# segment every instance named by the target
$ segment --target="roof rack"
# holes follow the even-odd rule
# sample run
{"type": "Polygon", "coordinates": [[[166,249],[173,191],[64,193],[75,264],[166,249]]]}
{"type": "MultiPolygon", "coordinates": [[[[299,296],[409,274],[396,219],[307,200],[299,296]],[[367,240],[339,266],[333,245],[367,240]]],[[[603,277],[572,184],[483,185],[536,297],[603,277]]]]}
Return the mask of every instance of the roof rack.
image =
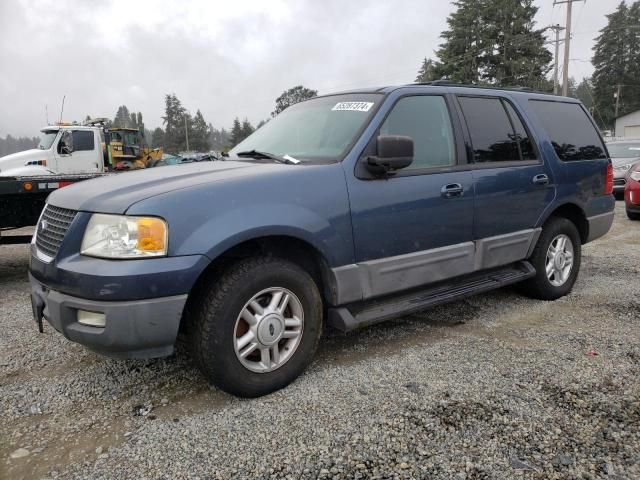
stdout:
{"type": "Polygon", "coordinates": [[[480,85],[459,83],[446,79],[437,80],[426,82],[418,82],[406,85],[409,86],[421,85],[426,86],[442,86],[459,87],[483,89],[495,90],[518,91],[552,95],[553,93],[536,90],[530,87],[518,86],[504,87],[500,86],[480,85]]]}

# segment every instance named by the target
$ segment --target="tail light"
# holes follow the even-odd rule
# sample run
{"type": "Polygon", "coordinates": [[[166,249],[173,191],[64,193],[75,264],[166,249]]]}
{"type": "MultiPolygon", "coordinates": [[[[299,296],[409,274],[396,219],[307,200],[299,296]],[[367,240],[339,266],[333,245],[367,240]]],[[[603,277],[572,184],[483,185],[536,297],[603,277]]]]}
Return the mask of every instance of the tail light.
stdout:
{"type": "Polygon", "coordinates": [[[607,168],[605,186],[605,194],[609,195],[613,193],[613,167],[611,162],[609,161],[607,168]]]}

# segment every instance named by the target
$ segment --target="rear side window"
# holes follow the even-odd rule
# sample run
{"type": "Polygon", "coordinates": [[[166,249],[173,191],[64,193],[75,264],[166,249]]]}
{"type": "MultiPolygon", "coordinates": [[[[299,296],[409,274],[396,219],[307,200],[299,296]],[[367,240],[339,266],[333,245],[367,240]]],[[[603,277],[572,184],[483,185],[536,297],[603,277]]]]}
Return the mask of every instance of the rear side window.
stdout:
{"type": "Polygon", "coordinates": [[[585,112],[579,104],[537,100],[531,100],[530,105],[544,127],[559,158],[564,161],[604,159],[606,155],[604,146],[594,126],[585,112]]]}
{"type": "Polygon", "coordinates": [[[94,149],[94,135],[92,131],[72,131],[73,143],[73,151],[89,151],[94,149]]]}
{"type": "Polygon", "coordinates": [[[414,160],[405,170],[429,168],[454,165],[456,160],[455,155],[455,147],[453,130],[446,102],[442,96],[412,96],[400,99],[395,105],[379,130],[381,135],[400,135],[412,137],[414,144],[414,160]]]}
{"type": "Polygon", "coordinates": [[[503,103],[511,119],[517,140],[519,144],[523,161],[524,160],[537,160],[536,155],[532,144],[528,134],[519,116],[509,102],[503,100],[503,103]]]}
{"type": "Polygon", "coordinates": [[[536,160],[531,142],[519,117],[510,105],[498,98],[476,97],[458,97],[472,141],[475,163],[529,160],[536,160]]]}

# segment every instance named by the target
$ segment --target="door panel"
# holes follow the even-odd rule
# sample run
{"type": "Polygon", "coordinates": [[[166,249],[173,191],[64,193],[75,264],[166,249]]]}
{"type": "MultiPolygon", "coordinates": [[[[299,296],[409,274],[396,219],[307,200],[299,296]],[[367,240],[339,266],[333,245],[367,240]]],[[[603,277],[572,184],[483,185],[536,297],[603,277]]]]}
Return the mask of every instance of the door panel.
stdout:
{"type": "MultiPolygon", "coordinates": [[[[513,106],[505,99],[490,97],[460,96],[459,101],[469,134],[476,166],[473,171],[473,180],[475,188],[474,225],[474,239],[479,240],[533,229],[545,208],[553,198],[555,193],[553,175],[547,165],[540,161],[529,134],[513,106]]],[[[513,261],[510,254],[504,257],[504,264],[513,261]]],[[[494,264],[500,259],[496,258],[490,263],[494,264]]]]}
{"type": "Polygon", "coordinates": [[[72,132],[73,138],[73,152],[69,155],[62,155],[58,149],[56,156],[59,173],[87,173],[99,171],[99,156],[97,148],[100,144],[99,140],[95,138],[96,133],[91,130],[75,130],[72,132]]]}
{"type": "Polygon", "coordinates": [[[553,199],[555,194],[553,186],[550,181],[547,185],[534,184],[534,176],[541,174],[551,175],[542,164],[526,166],[505,167],[492,169],[479,169],[473,171],[473,180],[475,184],[475,214],[474,239],[481,239],[533,228],[546,207],[553,199]]]}
{"type": "Polygon", "coordinates": [[[414,160],[411,166],[388,178],[360,179],[347,172],[351,209],[356,261],[364,298],[397,291],[472,271],[474,261],[472,237],[474,191],[471,171],[456,170],[457,156],[454,131],[444,97],[435,95],[403,97],[397,102],[379,129],[379,134],[408,136],[414,139],[414,160]]]}

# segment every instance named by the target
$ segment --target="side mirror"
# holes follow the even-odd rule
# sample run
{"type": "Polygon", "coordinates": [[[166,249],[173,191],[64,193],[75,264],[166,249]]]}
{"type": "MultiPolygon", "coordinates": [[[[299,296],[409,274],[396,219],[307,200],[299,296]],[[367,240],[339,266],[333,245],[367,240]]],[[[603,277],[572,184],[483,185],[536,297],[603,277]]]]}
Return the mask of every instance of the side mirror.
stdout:
{"type": "Polygon", "coordinates": [[[73,137],[70,131],[66,130],[62,132],[62,134],[59,143],[58,149],[60,154],[65,154],[70,155],[73,151],[73,137]]]}
{"type": "Polygon", "coordinates": [[[369,171],[377,175],[393,173],[398,170],[407,167],[412,163],[414,154],[414,143],[411,137],[403,136],[382,135],[377,137],[377,156],[369,156],[366,160],[366,165],[369,171]]]}

